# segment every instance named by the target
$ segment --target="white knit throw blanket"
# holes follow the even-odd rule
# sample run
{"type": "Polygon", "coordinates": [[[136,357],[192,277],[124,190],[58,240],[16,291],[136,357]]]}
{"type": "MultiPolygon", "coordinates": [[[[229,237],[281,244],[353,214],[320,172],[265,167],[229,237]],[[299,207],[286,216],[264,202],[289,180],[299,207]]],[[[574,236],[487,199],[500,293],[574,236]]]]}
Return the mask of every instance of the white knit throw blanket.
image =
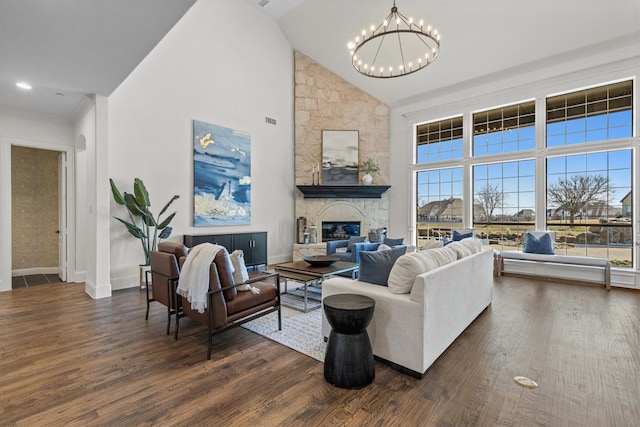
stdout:
{"type": "Polygon", "coordinates": [[[191,249],[180,272],[179,282],[177,290],[178,294],[186,298],[191,304],[191,308],[202,314],[207,307],[207,293],[209,289],[209,276],[210,266],[217,252],[226,249],[222,246],[209,243],[204,243],[196,246],[191,249]]]}

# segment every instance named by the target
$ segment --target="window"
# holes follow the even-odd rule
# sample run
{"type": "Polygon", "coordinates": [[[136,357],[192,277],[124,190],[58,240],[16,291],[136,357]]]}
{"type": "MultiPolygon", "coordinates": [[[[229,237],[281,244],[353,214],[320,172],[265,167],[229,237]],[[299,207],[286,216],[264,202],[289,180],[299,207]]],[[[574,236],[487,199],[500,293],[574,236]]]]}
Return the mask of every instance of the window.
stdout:
{"type": "Polygon", "coordinates": [[[632,109],[633,101],[632,80],[560,95],[547,98],[547,146],[552,147],[601,141],[632,136],[632,109]]]}
{"type": "Polygon", "coordinates": [[[422,238],[439,238],[451,235],[452,229],[461,228],[463,217],[463,172],[461,167],[421,171],[416,174],[417,190],[417,224],[418,236],[422,238]]]}
{"type": "Polygon", "coordinates": [[[535,145],[535,100],[523,103],[480,112],[473,113],[473,124],[474,128],[473,139],[473,154],[477,156],[481,155],[503,153],[534,149],[535,145]]]}
{"type": "Polygon", "coordinates": [[[487,239],[502,248],[504,244],[512,246],[523,243],[517,239],[511,239],[510,236],[519,235],[528,229],[533,229],[535,225],[535,160],[525,160],[473,166],[473,224],[478,237],[487,239]]]}
{"type": "Polygon", "coordinates": [[[637,129],[634,125],[634,80],[627,80],[482,110],[463,111],[453,118],[416,125],[416,162],[413,168],[416,179],[416,246],[421,248],[423,240],[449,236],[452,229],[472,226],[484,243],[497,250],[522,250],[525,231],[529,229],[548,229],[556,231],[556,253],[594,256],[608,258],[615,267],[634,267],[634,249],[633,161],[639,142],[637,129]],[[544,115],[538,110],[537,120],[535,106],[545,105],[544,115]],[[544,177],[536,177],[536,172],[545,173],[544,177]],[[468,113],[472,120],[462,121],[468,113]]]}
{"type": "Polygon", "coordinates": [[[620,150],[547,158],[547,228],[556,231],[556,253],[601,257],[610,259],[613,265],[620,267],[631,267],[633,242],[632,229],[631,193],[632,187],[632,150],[620,150]]]}
{"type": "Polygon", "coordinates": [[[461,116],[429,123],[423,124],[417,126],[416,135],[417,148],[416,157],[416,163],[424,163],[455,159],[459,159],[463,157],[463,120],[461,116]]]}

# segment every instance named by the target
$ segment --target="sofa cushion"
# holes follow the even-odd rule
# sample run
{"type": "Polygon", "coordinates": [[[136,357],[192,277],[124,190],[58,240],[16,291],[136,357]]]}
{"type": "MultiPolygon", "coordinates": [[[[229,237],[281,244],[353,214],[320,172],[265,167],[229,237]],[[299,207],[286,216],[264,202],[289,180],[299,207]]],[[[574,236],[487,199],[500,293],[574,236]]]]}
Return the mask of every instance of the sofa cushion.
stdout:
{"type": "Polygon", "coordinates": [[[460,241],[459,243],[466,247],[470,250],[471,254],[476,253],[482,250],[482,247],[480,242],[477,238],[473,237],[469,238],[467,238],[460,241]]]}
{"type": "Polygon", "coordinates": [[[366,238],[366,236],[351,236],[348,241],[347,250],[347,252],[351,252],[353,247],[356,243],[361,243],[365,242],[366,238]]]}
{"type": "Polygon", "coordinates": [[[362,251],[360,254],[360,262],[358,276],[358,280],[378,285],[387,286],[388,279],[391,269],[398,258],[405,254],[407,248],[403,246],[396,248],[390,248],[389,250],[377,251],[362,251]]]}
{"type": "Polygon", "coordinates": [[[437,240],[429,239],[425,241],[424,240],[424,244],[421,249],[421,250],[425,250],[437,248],[441,248],[445,245],[444,244],[442,240],[437,240]]]}
{"type": "Polygon", "coordinates": [[[404,238],[390,238],[384,237],[383,242],[385,244],[389,246],[394,246],[403,245],[404,243],[404,238]]]}
{"type": "Polygon", "coordinates": [[[464,245],[460,242],[452,242],[445,247],[455,252],[456,253],[457,259],[461,259],[471,254],[471,251],[464,245]]]}
{"type": "Polygon", "coordinates": [[[543,254],[554,255],[553,241],[548,233],[544,233],[537,237],[531,232],[527,231],[525,235],[525,242],[523,252],[526,253],[543,254]]]}
{"type": "Polygon", "coordinates": [[[403,255],[396,260],[389,274],[388,283],[390,293],[399,294],[410,293],[416,276],[430,270],[436,268],[436,262],[430,257],[424,256],[424,253],[429,251],[418,251],[403,255]]]}
{"type": "Polygon", "coordinates": [[[454,251],[447,247],[442,248],[438,248],[426,251],[422,251],[423,256],[427,256],[432,258],[438,268],[439,267],[448,264],[457,260],[457,255],[454,251]]]}

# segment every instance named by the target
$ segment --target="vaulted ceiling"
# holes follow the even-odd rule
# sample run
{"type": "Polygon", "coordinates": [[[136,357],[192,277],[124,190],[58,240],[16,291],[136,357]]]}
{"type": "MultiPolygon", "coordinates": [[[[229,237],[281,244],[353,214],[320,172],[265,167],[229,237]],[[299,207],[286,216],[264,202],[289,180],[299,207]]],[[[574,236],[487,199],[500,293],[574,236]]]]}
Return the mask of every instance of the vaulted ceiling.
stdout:
{"type": "MultiPolygon", "coordinates": [[[[364,28],[380,22],[389,12],[394,0],[244,0],[275,20],[294,49],[299,51],[391,106],[400,105],[452,88],[478,84],[517,71],[529,71],[589,54],[605,53],[610,48],[635,48],[635,55],[640,55],[640,5],[639,0],[540,0],[529,2],[506,0],[395,0],[399,11],[408,17],[422,18],[440,30],[442,37],[441,53],[437,60],[423,71],[401,78],[380,80],[359,75],[351,65],[347,44],[364,28]]],[[[108,96],[197,0],[0,0],[0,110],[23,111],[68,120],[86,94],[96,93],[108,96]],[[35,89],[28,93],[17,91],[14,84],[20,79],[29,80],[35,89]]]]}

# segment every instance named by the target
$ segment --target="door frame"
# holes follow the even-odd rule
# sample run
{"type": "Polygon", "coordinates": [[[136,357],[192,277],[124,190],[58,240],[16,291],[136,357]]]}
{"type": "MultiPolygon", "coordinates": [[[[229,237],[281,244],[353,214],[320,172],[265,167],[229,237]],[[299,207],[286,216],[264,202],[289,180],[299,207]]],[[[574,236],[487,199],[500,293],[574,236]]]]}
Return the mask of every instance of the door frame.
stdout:
{"type": "MultiPolygon", "coordinates": [[[[69,171],[75,171],[74,158],[74,147],[39,141],[0,137],[0,206],[0,236],[12,236],[12,205],[11,201],[12,195],[11,168],[11,146],[17,146],[54,151],[64,153],[67,161],[67,177],[64,190],[66,201],[64,205],[67,220],[66,253],[74,257],[75,251],[74,243],[75,239],[74,232],[75,217],[73,208],[74,204],[74,185],[73,178],[74,174],[69,171]]],[[[7,291],[12,289],[12,238],[0,239],[0,291],[7,291]]],[[[75,277],[72,271],[68,270],[68,265],[74,265],[67,256],[67,280],[74,281],[75,277]]]]}

